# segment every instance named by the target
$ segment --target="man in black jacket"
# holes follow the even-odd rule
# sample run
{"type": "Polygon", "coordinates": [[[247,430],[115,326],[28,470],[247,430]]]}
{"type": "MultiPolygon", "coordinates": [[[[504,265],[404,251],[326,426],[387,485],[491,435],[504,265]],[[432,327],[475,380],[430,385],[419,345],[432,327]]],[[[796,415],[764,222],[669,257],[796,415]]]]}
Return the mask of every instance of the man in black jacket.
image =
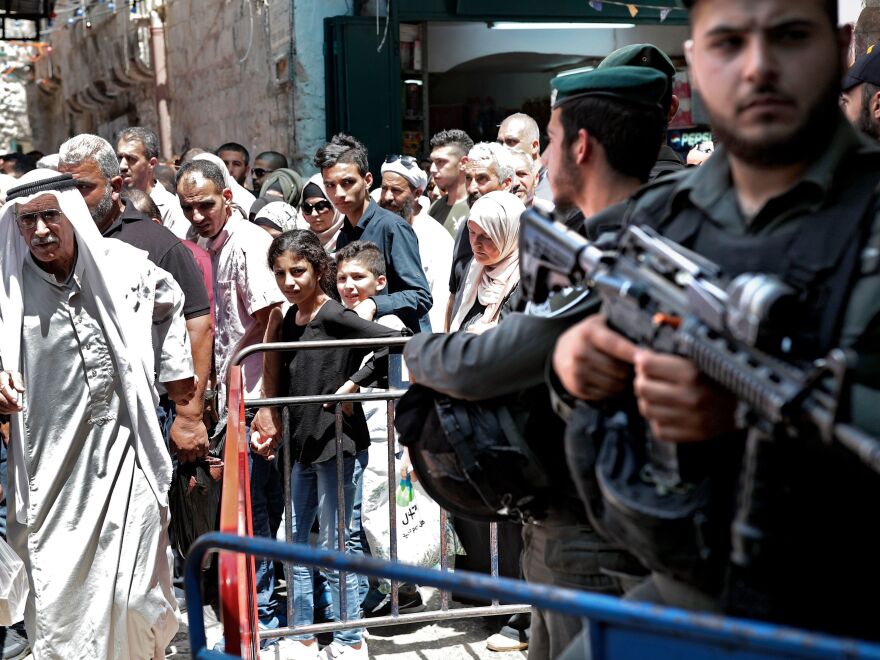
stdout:
{"type": "Polygon", "coordinates": [[[315,153],[314,165],[321,170],[329,199],[345,218],[336,244],[337,250],[356,240],[369,241],[379,246],[387,267],[387,294],[374,296],[358,305],[355,311],[363,318],[370,320],[391,314],[401,319],[413,332],[431,331],[428,313],[432,305],[430,290],[422,268],[417,239],[411,226],[398,215],[379,207],[368,194],[373,179],[369,168],[367,150],[356,138],[340,133],[315,153]]]}
{"type": "Polygon", "coordinates": [[[196,394],[187,406],[174,406],[164,395],[160,401],[165,415],[171,415],[173,419],[167,432],[169,447],[182,463],[205,456],[208,451],[208,434],[203,421],[204,399],[203,394],[210,375],[212,345],[212,333],[209,301],[203,278],[191,253],[173,233],[145,217],[132,205],[119,198],[122,185],[119,163],[112,147],[104,138],[82,133],[64,143],[59,150],[59,171],[73,175],[102,236],[116,238],[146,251],[150,260],[172,276],[185,293],[184,315],[193,353],[194,367],[199,379],[196,394]]]}
{"type": "MultiPolygon", "coordinates": [[[[628,198],[646,181],[656,157],[656,146],[665,120],[660,101],[667,88],[667,77],[651,68],[616,67],[558,77],[553,82],[553,107],[548,133],[552,142],[543,155],[556,201],[579,207],[588,218],[628,198]]],[[[544,317],[517,313],[483,334],[420,335],[412,339],[405,350],[406,362],[415,381],[454,397],[479,400],[515,393],[541,385],[553,345],[561,332],[597,309],[583,291],[573,293],[570,300],[557,300],[558,308],[544,317]]],[[[640,570],[631,557],[604,542],[590,525],[565,469],[561,430],[557,427],[553,443],[546,435],[533,445],[556,468],[550,479],[559,485],[559,496],[542,521],[524,526],[523,572],[528,581],[620,594],[623,586],[613,574],[631,574],[640,570]]],[[[529,644],[530,658],[556,658],[581,629],[582,623],[578,618],[533,610],[529,644]]],[[[547,400],[547,389],[539,387],[531,400],[547,400]]],[[[546,405],[533,412],[552,420],[552,413],[546,405]]]]}

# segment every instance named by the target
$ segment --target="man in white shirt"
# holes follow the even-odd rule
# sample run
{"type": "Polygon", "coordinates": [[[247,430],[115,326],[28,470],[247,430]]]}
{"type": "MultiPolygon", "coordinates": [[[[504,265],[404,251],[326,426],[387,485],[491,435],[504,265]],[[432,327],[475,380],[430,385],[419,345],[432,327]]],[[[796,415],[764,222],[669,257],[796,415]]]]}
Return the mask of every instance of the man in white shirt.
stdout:
{"type": "Polygon", "coordinates": [[[428,314],[433,332],[443,332],[449,293],[448,282],[452,264],[453,240],[444,227],[428,214],[427,207],[420,203],[421,196],[427,184],[427,174],[419,167],[415,158],[404,155],[389,155],[381,167],[382,181],[378,202],[381,207],[398,214],[412,226],[418,240],[421,261],[433,300],[433,305],[428,314]]]}
{"type": "MultiPolygon", "coordinates": [[[[285,300],[268,265],[267,256],[272,239],[270,234],[231,211],[232,191],[225,184],[224,173],[220,166],[209,160],[196,159],[182,166],[177,175],[177,191],[182,210],[198,237],[197,243],[211,255],[213,268],[214,346],[215,382],[219,394],[217,408],[221,420],[215,435],[225,427],[226,411],[226,384],[233,357],[247,346],[262,342],[271,310],[285,300]]],[[[260,536],[273,536],[268,512],[273,508],[279,511],[282,504],[280,473],[267,460],[258,455],[252,455],[251,486],[254,533],[260,536]]],[[[277,627],[280,604],[272,601],[274,574],[272,562],[258,559],[256,568],[258,612],[261,624],[266,627],[277,627]]],[[[242,363],[244,398],[260,397],[263,355],[255,353],[242,363]]]]}

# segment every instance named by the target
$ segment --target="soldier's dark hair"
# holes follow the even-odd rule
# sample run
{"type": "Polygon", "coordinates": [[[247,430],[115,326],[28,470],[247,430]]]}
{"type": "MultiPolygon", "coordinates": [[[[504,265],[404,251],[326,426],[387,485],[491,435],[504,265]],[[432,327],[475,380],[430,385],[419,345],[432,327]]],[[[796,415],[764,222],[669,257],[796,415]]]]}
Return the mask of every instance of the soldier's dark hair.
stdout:
{"type": "Polygon", "coordinates": [[[305,260],[311,265],[314,272],[319,278],[319,283],[323,292],[335,300],[340,299],[336,286],[336,264],[327,253],[314,232],[310,230],[299,230],[295,229],[282,233],[274,238],[268,250],[267,261],[270,269],[274,270],[276,260],[282,255],[289,252],[305,260]]]}
{"type": "Polygon", "coordinates": [[[659,107],[649,108],[602,97],[587,97],[560,105],[564,144],[568,147],[577,137],[580,129],[584,129],[603,146],[609,165],[619,173],[646,182],[657,157],[657,145],[661,142],[666,122],[666,116],[659,107]]]}
{"type": "Polygon", "coordinates": [[[462,130],[458,129],[451,129],[442,131],[434,135],[429,142],[432,149],[449,146],[454,147],[459,153],[459,157],[466,156],[473,147],[475,142],[462,130]]]}
{"type": "Polygon", "coordinates": [[[243,145],[232,142],[228,142],[217,148],[215,155],[219,156],[221,151],[234,151],[242,154],[245,165],[249,165],[249,152],[243,145]]]}
{"type": "Polygon", "coordinates": [[[280,153],[275,151],[263,151],[255,157],[255,161],[260,160],[268,161],[273,169],[289,168],[287,157],[280,153]]]}
{"type": "Polygon", "coordinates": [[[139,141],[143,146],[144,152],[147,159],[159,158],[159,141],[155,132],[148,128],[135,126],[124,129],[117,134],[116,143],[123,141],[139,141]]]}
{"type": "Polygon", "coordinates": [[[361,176],[365,176],[369,170],[367,149],[360,141],[353,137],[343,133],[338,133],[332,137],[331,141],[318,149],[313,160],[314,166],[321,171],[339,164],[352,164],[356,165],[361,176]]]}
{"type": "Polygon", "coordinates": [[[197,173],[214,184],[218,193],[222,192],[226,187],[224,174],[217,165],[207,160],[198,159],[190,161],[181,166],[177,174],[175,182],[175,188],[179,188],[181,181],[188,177],[192,178],[197,173]]]}
{"type": "MultiPolygon", "coordinates": [[[[823,6],[831,22],[833,28],[837,28],[839,20],[838,4],[837,0],[823,0],[823,6]]],[[[689,11],[696,5],[699,0],[683,0],[683,4],[689,11]]]]}
{"type": "Polygon", "coordinates": [[[383,256],[379,248],[375,243],[367,241],[355,241],[346,245],[334,253],[337,269],[347,262],[352,261],[356,261],[363,266],[371,273],[377,277],[386,275],[386,264],[383,256]]]}

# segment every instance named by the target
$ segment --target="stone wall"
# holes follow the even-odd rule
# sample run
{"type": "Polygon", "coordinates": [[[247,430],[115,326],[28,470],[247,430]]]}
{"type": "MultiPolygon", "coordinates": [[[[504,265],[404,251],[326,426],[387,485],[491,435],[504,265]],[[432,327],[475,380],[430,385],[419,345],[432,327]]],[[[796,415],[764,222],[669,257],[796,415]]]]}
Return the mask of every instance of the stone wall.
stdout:
{"type": "Polygon", "coordinates": [[[166,45],[171,94],[172,138],[176,150],[185,143],[211,149],[226,141],[234,141],[245,145],[253,153],[269,149],[290,153],[294,148],[293,116],[288,69],[290,22],[290,0],[272,0],[266,4],[249,0],[175,0],[166,5],[166,45]]]}
{"type": "MultiPolygon", "coordinates": [[[[290,0],[172,0],[161,5],[153,3],[164,19],[173,149],[177,154],[190,145],[211,149],[226,141],[239,141],[253,151],[273,149],[289,153],[293,148],[292,96],[288,79],[290,42],[290,0]]],[[[122,127],[139,124],[157,128],[157,117],[150,55],[149,18],[122,11],[92,20],[92,28],[86,29],[83,21],[55,28],[49,37],[53,47],[51,62],[38,62],[37,79],[52,80],[53,93],[40,95],[35,88],[31,92],[36,144],[45,151],[55,151],[62,140],[79,132],[94,132],[109,138],[122,127]]]]}

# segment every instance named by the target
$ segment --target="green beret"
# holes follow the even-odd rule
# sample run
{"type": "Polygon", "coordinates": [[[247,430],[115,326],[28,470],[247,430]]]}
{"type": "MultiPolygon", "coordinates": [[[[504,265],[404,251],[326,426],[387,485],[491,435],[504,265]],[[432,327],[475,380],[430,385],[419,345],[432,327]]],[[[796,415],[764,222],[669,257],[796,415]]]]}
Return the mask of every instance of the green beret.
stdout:
{"type": "Polygon", "coordinates": [[[634,44],[619,49],[611,53],[598,65],[598,69],[615,66],[637,66],[648,67],[658,70],[670,78],[675,76],[676,70],[675,66],[669,57],[662,50],[651,44],[634,44]]]}
{"type": "Polygon", "coordinates": [[[663,99],[667,92],[669,81],[667,76],[652,68],[632,66],[616,66],[586,71],[579,70],[561,73],[552,80],[551,107],[555,108],[565,103],[590,96],[607,98],[648,107],[663,108],[663,99]]]}

